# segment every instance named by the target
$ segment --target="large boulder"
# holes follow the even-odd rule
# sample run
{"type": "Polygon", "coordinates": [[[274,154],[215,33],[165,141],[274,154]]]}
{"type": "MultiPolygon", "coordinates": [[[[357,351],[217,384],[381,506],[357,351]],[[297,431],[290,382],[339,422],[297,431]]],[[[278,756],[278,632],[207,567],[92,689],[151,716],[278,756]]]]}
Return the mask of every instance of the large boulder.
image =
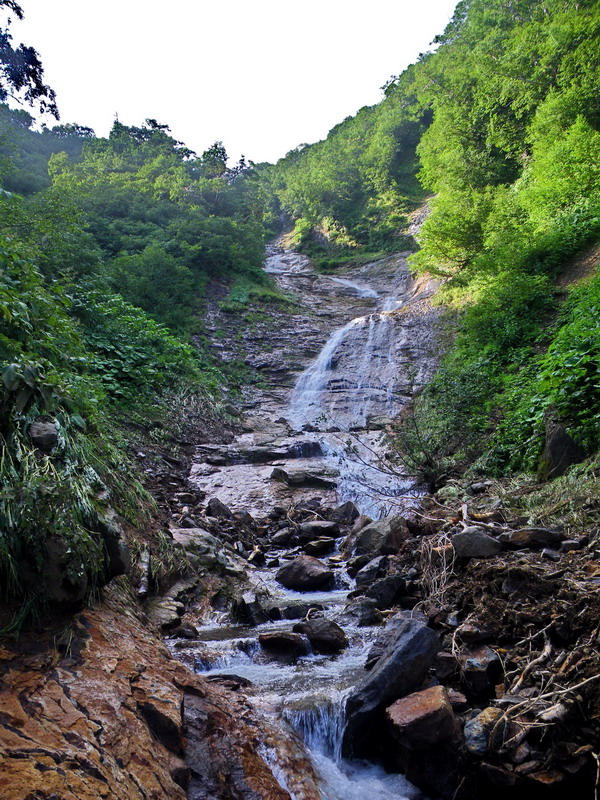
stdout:
{"type": "Polygon", "coordinates": [[[380,555],[397,553],[407,533],[406,520],[401,516],[393,515],[367,525],[355,533],[351,533],[344,544],[343,549],[351,555],[368,555],[371,559],[380,555]]]}
{"type": "Polygon", "coordinates": [[[293,631],[299,633],[304,634],[308,639],[315,652],[328,654],[338,652],[348,646],[348,640],[342,628],[334,621],[323,618],[316,618],[296,623],[293,627],[293,631]]]}
{"type": "Polygon", "coordinates": [[[332,588],[333,576],[333,571],[317,558],[306,555],[301,555],[281,567],[276,574],[276,580],[286,588],[301,591],[312,591],[332,588]]]}
{"type": "Polygon", "coordinates": [[[403,620],[396,630],[394,637],[373,668],[357,686],[347,700],[346,711],[348,720],[343,741],[343,749],[346,756],[359,757],[368,753],[368,741],[373,724],[383,724],[384,711],[386,707],[396,700],[417,689],[425,677],[440,647],[438,636],[420,618],[409,618],[403,620]]]}
{"type": "Polygon", "coordinates": [[[59,443],[58,428],[55,422],[38,419],[31,424],[29,431],[29,436],[34,447],[47,454],[51,452],[59,443]]]}
{"type": "Polygon", "coordinates": [[[503,548],[502,543],[493,537],[489,535],[482,529],[475,526],[472,526],[459,533],[455,534],[452,538],[452,543],[456,556],[460,558],[487,558],[498,554],[503,548]]]}
{"type": "Polygon", "coordinates": [[[375,600],[378,608],[383,610],[388,609],[399,602],[401,597],[405,594],[406,582],[404,578],[398,574],[393,574],[375,581],[365,592],[366,596],[375,600]]]}
{"type": "Polygon", "coordinates": [[[258,639],[262,648],[273,655],[291,657],[306,655],[310,652],[310,647],[307,639],[298,633],[294,633],[287,631],[260,633],[258,639]]]}

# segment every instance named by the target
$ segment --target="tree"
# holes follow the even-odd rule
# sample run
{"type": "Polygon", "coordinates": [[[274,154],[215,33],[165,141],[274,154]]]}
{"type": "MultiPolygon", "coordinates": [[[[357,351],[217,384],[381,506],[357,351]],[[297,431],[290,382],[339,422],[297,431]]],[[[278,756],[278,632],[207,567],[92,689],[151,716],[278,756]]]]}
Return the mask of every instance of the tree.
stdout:
{"type": "MultiPolygon", "coordinates": [[[[11,19],[8,15],[4,26],[0,28],[0,101],[4,101],[10,97],[33,106],[37,105],[42,113],[51,113],[57,120],[59,116],[55,98],[55,92],[43,82],[43,68],[38,54],[34,48],[21,44],[14,48],[12,37],[9,31],[11,19]]],[[[7,10],[15,15],[18,19],[23,19],[23,9],[13,0],[0,0],[0,10],[7,10]]]]}

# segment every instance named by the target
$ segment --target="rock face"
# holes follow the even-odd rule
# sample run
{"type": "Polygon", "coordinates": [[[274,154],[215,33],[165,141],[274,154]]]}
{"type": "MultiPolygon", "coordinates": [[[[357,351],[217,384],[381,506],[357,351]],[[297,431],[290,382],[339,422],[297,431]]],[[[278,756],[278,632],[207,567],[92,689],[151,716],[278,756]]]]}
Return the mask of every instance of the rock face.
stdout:
{"type": "Polygon", "coordinates": [[[310,591],[331,588],[333,572],[317,558],[303,554],[280,568],[276,574],[276,580],[289,589],[300,591],[310,591]]]}
{"type": "Polygon", "coordinates": [[[372,725],[381,717],[386,706],[417,688],[425,677],[440,646],[438,636],[421,619],[405,619],[399,625],[393,638],[372,670],[355,689],[349,697],[346,706],[348,718],[343,745],[345,754],[355,757],[361,756],[367,749],[367,739],[372,725]]]}
{"type": "MultiPolygon", "coordinates": [[[[255,743],[270,735],[244,700],[204,681],[171,658],[166,648],[145,627],[124,598],[111,588],[103,605],[79,614],[72,621],[62,656],[54,647],[54,632],[19,639],[20,655],[8,649],[9,643],[0,648],[2,726],[0,730],[0,796],[5,800],[54,797],[63,800],[96,800],[100,798],[194,800],[290,800],[256,750],[255,743]]],[[[311,777],[311,767],[302,754],[295,754],[294,772],[311,777]]],[[[317,796],[315,788],[293,788],[302,800],[317,796]]]]}

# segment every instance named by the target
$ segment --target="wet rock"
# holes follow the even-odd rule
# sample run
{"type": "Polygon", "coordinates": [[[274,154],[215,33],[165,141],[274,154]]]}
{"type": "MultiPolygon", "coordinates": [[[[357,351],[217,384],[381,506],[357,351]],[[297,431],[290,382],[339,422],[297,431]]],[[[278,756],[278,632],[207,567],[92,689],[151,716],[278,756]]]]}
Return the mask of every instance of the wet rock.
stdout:
{"type": "Polygon", "coordinates": [[[300,524],[298,530],[298,535],[301,541],[305,542],[314,538],[326,536],[334,538],[339,535],[339,525],[335,522],[319,520],[305,522],[300,524]]]}
{"type": "Polygon", "coordinates": [[[350,524],[356,520],[360,515],[358,510],[352,501],[347,501],[333,510],[331,516],[334,521],[345,525],[350,524]]]}
{"type": "Polygon", "coordinates": [[[565,553],[580,550],[582,547],[582,543],[578,540],[566,540],[561,543],[561,548],[560,546],[561,551],[565,553]]]}
{"type": "Polygon", "coordinates": [[[207,516],[226,519],[233,519],[233,513],[222,501],[215,497],[213,497],[208,501],[206,511],[207,516]]]}
{"type": "Polygon", "coordinates": [[[276,572],[276,580],[287,588],[299,591],[309,591],[321,589],[332,589],[333,571],[315,557],[303,555],[284,565],[276,572]]]}
{"type": "Polygon", "coordinates": [[[560,543],[563,537],[558,531],[534,527],[518,529],[517,530],[502,534],[498,537],[501,542],[513,549],[551,547],[560,543]]]}
{"type": "Polygon", "coordinates": [[[198,638],[198,629],[191,623],[187,621],[184,621],[176,628],[171,632],[171,636],[175,638],[179,638],[191,640],[198,638]]]}
{"type": "Polygon", "coordinates": [[[280,632],[261,633],[258,638],[261,647],[271,653],[287,656],[297,656],[306,655],[310,652],[310,648],[307,638],[297,633],[278,631],[280,632]]]}
{"type": "Polygon", "coordinates": [[[197,558],[199,564],[209,567],[219,567],[226,568],[230,566],[229,560],[227,556],[224,552],[223,545],[218,539],[207,531],[201,528],[186,529],[178,528],[172,528],[171,533],[175,542],[180,545],[189,553],[194,554],[197,558]]]}
{"type": "Polygon", "coordinates": [[[362,597],[355,599],[347,605],[342,613],[339,617],[340,620],[349,624],[355,624],[359,626],[368,626],[380,624],[383,618],[382,614],[377,608],[376,601],[370,598],[362,597]]]}
{"type": "Polygon", "coordinates": [[[279,601],[275,603],[269,603],[265,604],[265,610],[269,619],[274,621],[281,620],[294,620],[306,618],[310,612],[322,610],[322,606],[317,603],[310,603],[297,600],[291,600],[289,601],[279,601]]]}
{"type": "Polygon", "coordinates": [[[258,548],[254,548],[252,552],[249,555],[247,559],[249,563],[255,566],[264,566],[266,559],[264,552],[258,548]]]}
{"type": "Polygon", "coordinates": [[[366,591],[366,596],[375,600],[379,609],[387,609],[399,602],[405,591],[406,585],[404,578],[401,575],[393,574],[375,581],[366,591]]]}
{"type": "Polygon", "coordinates": [[[388,556],[383,555],[371,560],[357,572],[355,578],[357,587],[366,586],[373,583],[385,570],[388,560],[388,556]]]}
{"type": "Polygon", "coordinates": [[[491,648],[485,645],[477,648],[463,658],[463,683],[468,693],[477,696],[485,695],[491,692],[501,673],[501,663],[498,654],[491,648]]]}
{"type": "Polygon", "coordinates": [[[335,539],[328,537],[320,537],[320,538],[307,542],[303,548],[308,555],[315,556],[320,556],[331,552],[335,547],[335,539]]]}
{"type": "Polygon", "coordinates": [[[353,757],[358,757],[365,751],[372,726],[376,720],[381,718],[384,708],[397,699],[416,689],[425,677],[439,648],[438,636],[419,619],[405,619],[397,629],[394,637],[371,671],[352,692],[347,701],[347,709],[348,721],[344,735],[343,748],[346,754],[353,757]]]}
{"type": "Polygon", "coordinates": [[[455,739],[458,734],[458,726],[445,688],[441,686],[435,686],[416,692],[398,700],[386,710],[386,714],[391,733],[402,747],[409,749],[427,749],[450,739],[455,739]]]}
{"type": "Polygon", "coordinates": [[[407,534],[406,522],[403,517],[395,515],[369,524],[356,533],[351,533],[342,548],[353,555],[367,555],[373,558],[379,555],[396,553],[407,534]]]}
{"type": "Polygon", "coordinates": [[[451,542],[457,557],[462,558],[487,558],[498,554],[502,549],[502,543],[496,539],[485,533],[482,529],[475,527],[471,527],[453,536],[451,542]]]}
{"type": "Polygon", "coordinates": [[[344,649],[348,646],[348,640],[342,628],[334,621],[322,618],[315,618],[295,624],[292,631],[299,633],[304,634],[309,640],[315,652],[328,654],[338,652],[344,649]]]}
{"type": "Polygon", "coordinates": [[[164,596],[174,600],[181,601],[185,598],[191,596],[195,591],[199,584],[199,577],[192,577],[190,578],[183,578],[175,582],[167,591],[164,596]]]}
{"type": "Polygon", "coordinates": [[[59,438],[57,425],[53,422],[38,419],[32,423],[29,429],[29,435],[32,445],[44,453],[49,454],[58,444],[59,438]]]}

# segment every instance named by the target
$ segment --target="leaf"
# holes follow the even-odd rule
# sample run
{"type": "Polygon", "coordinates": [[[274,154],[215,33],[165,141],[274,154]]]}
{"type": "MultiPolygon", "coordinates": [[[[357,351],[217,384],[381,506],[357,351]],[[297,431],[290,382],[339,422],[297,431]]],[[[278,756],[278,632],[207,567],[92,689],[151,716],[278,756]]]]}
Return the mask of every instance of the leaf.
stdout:
{"type": "Polygon", "coordinates": [[[16,391],[19,387],[22,380],[22,376],[19,371],[19,365],[13,363],[5,367],[2,372],[2,376],[5,387],[10,392],[16,391]]]}

